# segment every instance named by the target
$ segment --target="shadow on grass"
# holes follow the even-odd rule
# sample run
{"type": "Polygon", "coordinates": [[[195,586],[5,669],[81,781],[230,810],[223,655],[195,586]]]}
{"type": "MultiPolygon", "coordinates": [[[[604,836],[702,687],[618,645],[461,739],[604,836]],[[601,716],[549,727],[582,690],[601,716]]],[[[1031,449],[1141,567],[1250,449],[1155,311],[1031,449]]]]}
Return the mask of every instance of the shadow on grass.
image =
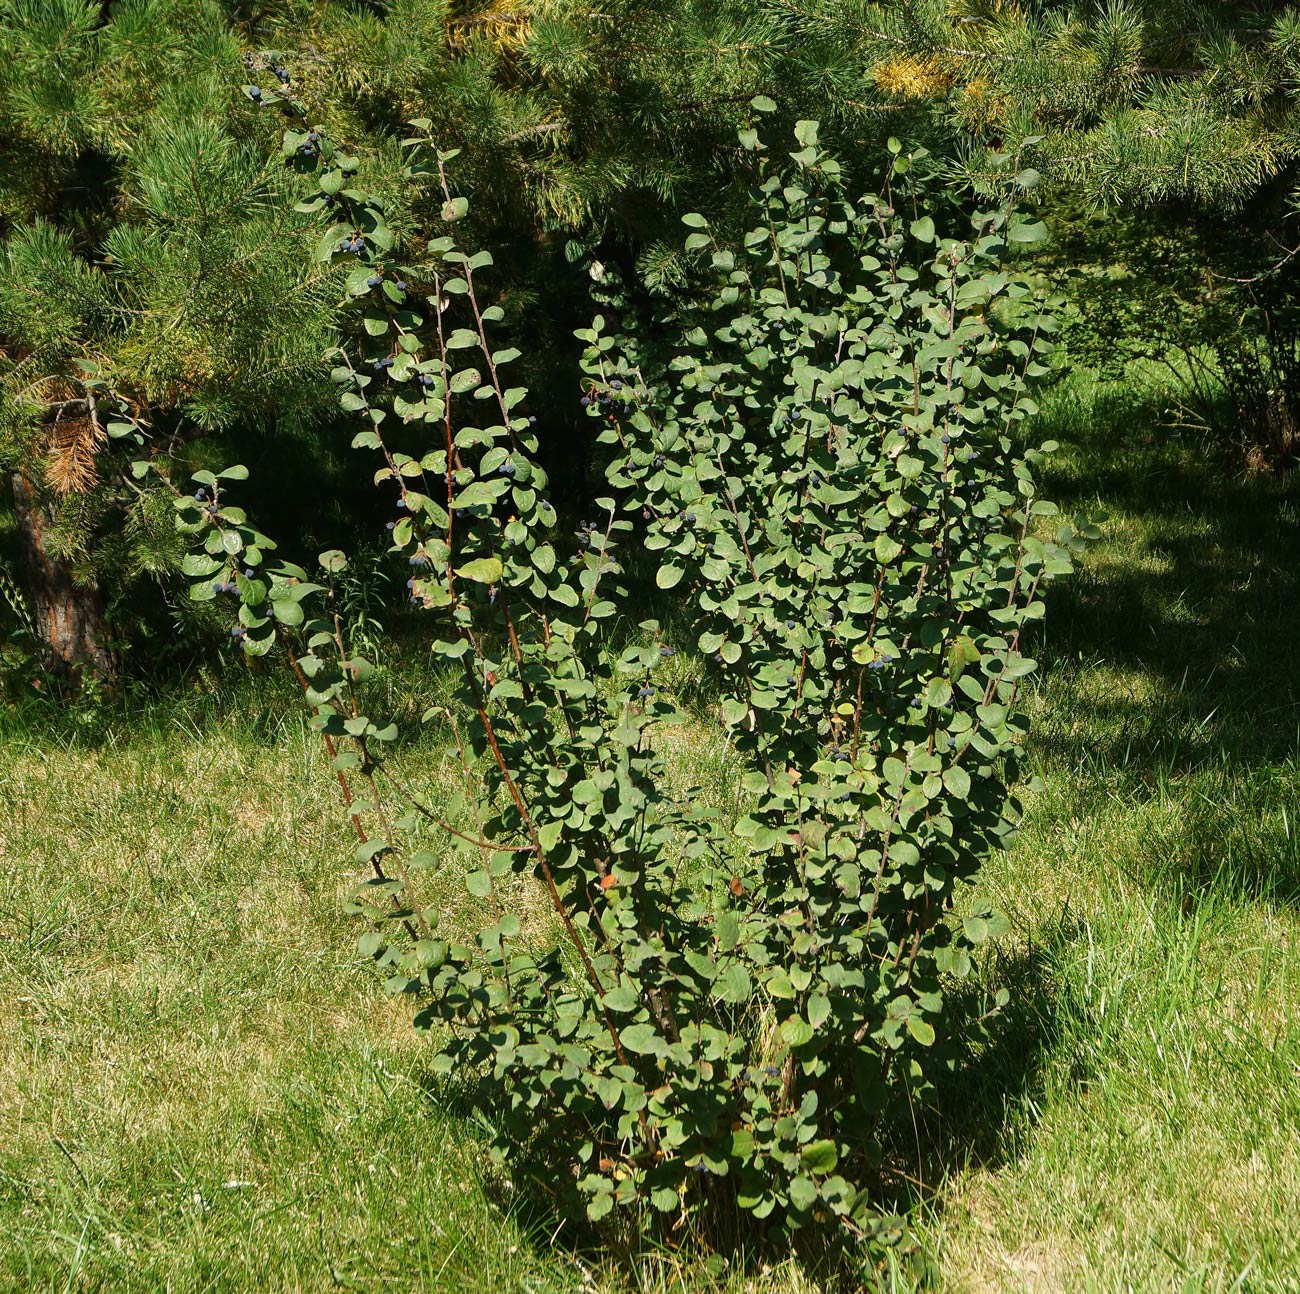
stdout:
{"type": "Polygon", "coordinates": [[[513,1157],[507,1169],[491,1164],[487,1148],[492,1136],[479,1111],[499,1104],[499,1088],[489,1080],[470,1081],[427,1074],[420,1084],[431,1102],[466,1128],[476,1128],[481,1146],[479,1181],[486,1199],[525,1235],[541,1257],[561,1250],[585,1270],[603,1270],[622,1289],[658,1294],[701,1294],[705,1290],[734,1291],[737,1280],[747,1281],[797,1256],[809,1288],[824,1294],[855,1294],[864,1289],[864,1264],[885,1245],[906,1259],[912,1254],[906,1244],[898,1245],[903,1232],[902,1220],[883,1215],[877,1244],[866,1249],[840,1226],[809,1225],[791,1237],[779,1224],[757,1219],[738,1206],[729,1178],[710,1179],[708,1207],[694,1216],[685,1228],[675,1226],[673,1216],[655,1213],[647,1204],[643,1213],[620,1209],[597,1226],[561,1213],[556,1204],[557,1171],[567,1171],[541,1150],[513,1157]]]}
{"type": "Polygon", "coordinates": [[[1293,902],[1300,898],[1300,855],[1292,828],[1300,798],[1300,476],[1233,474],[1220,455],[1195,436],[1163,426],[1159,393],[1087,385],[1076,379],[1051,394],[1034,430],[1063,442],[1044,481],[1044,493],[1068,512],[1104,510],[1103,541],[1086,554],[1080,570],[1049,593],[1045,634],[1039,649],[1045,665],[1030,748],[1050,779],[1066,768],[1130,802],[1155,801],[1164,806],[1135,862],[1143,880],[1196,890],[1225,883],[1241,897],[1293,902]]]}
{"type": "Polygon", "coordinates": [[[1086,1084],[1088,1076],[1081,1063],[1062,1055],[1066,1021],[1078,1005],[1063,1001],[1064,986],[1056,971],[1059,950],[1078,937],[1079,924],[1066,913],[1040,929],[1043,936],[1025,946],[994,951],[976,983],[962,986],[950,999],[955,1037],[950,1050],[951,1067],[937,1075],[929,1099],[915,1110],[912,1127],[895,1129],[891,1146],[893,1161],[912,1165],[899,1206],[941,1187],[946,1176],[970,1164],[995,1168],[1015,1158],[1043,1093],[1046,1067],[1066,1065],[1071,1083],[1086,1084]],[[990,1011],[988,996],[999,987],[1007,990],[1010,999],[1000,1008],[990,1011]]]}
{"type": "Polygon", "coordinates": [[[475,1109],[494,1105],[495,1085],[428,1075],[422,1084],[430,1100],[467,1128],[478,1126],[482,1140],[481,1181],[486,1198],[528,1236],[540,1254],[554,1253],[557,1245],[587,1267],[603,1268],[628,1290],[683,1294],[751,1288],[754,1280],[796,1256],[804,1288],[830,1294],[888,1289],[893,1294],[932,1288],[938,1271],[938,1257],[917,1240],[910,1220],[917,1208],[940,1209],[946,1179],[971,1163],[994,1167],[1017,1156],[1043,1092],[1045,1067],[1067,1065],[1070,1082],[1087,1082],[1082,1061],[1068,1059],[1061,1022],[1076,1005],[1061,1003],[1062,986],[1055,971],[1060,950],[1078,937],[1078,924],[1065,914],[1045,927],[1046,941],[1006,952],[994,952],[983,976],[952,994],[952,1011],[957,1038],[950,1048],[952,1068],[940,1074],[925,1103],[898,1118],[882,1137],[882,1161],[868,1182],[874,1198],[876,1232],[863,1238],[834,1223],[810,1224],[793,1235],[740,1209],[728,1179],[711,1180],[708,1206],[684,1231],[637,1225],[629,1218],[596,1228],[561,1218],[554,1206],[557,1164],[544,1158],[519,1158],[505,1171],[487,1166],[488,1132],[475,1109]],[[988,991],[1005,985],[1012,996],[1002,1009],[989,1013],[988,991]]]}
{"type": "Polygon", "coordinates": [[[1296,753],[1300,692],[1300,477],[1231,475],[1203,443],[1184,432],[1163,428],[1158,394],[1099,388],[1088,394],[1073,383],[1047,402],[1035,430],[1064,442],[1044,481],[1044,492],[1066,511],[1105,510],[1104,542],[1086,556],[1079,572],[1048,595],[1047,664],[1065,684],[1052,704],[1069,712],[1072,726],[1048,725],[1051,754],[1070,763],[1087,759],[1170,770],[1195,768],[1210,759],[1256,765],[1296,753]],[[1119,672],[1112,689],[1078,686],[1099,663],[1119,672]]]}

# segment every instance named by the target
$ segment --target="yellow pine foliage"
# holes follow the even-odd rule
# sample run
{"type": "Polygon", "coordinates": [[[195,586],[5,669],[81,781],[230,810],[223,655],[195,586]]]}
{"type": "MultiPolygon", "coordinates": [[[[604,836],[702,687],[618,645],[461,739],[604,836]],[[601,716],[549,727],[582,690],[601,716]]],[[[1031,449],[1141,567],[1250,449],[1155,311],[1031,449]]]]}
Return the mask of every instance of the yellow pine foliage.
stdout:
{"type": "Polygon", "coordinates": [[[59,496],[87,490],[98,481],[96,453],[107,437],[103,430],[88,408],[84,413],[57,419],[51,428],[48,449],[44,464],[44,473],[48,484],[59,496]]]}
{"type": "Polygon", "coordinates": [[[985,77],[976,77],[961,89],[957,97],[956,107],[969,130],[978,131],[988,128],[1000,120],[1003,114],[1003,99],[985,77]]]}
{"type": "Polygon", "coordinates": [[[446,25],[447,45],[454,52],[462,51],[474,38],[486,39],[499,52],[515,52],[525,44],[531,34],[531,19],[538,6],[531,0],[490,0],[485,4],[470,0],[454,0],[446,25]]]}
{"type": "Polygon", "coordinates": [[[949,18],[964,24],[973,25],[999,19],[1013,19],[1019,17],[1021,12],[1020,5],[1014,0],[948,0],[947,13],[949,18]]]}
{"type": "Polygon", "coordinates": [[[873,70],[873,77],[878,90],[892,97],[911,100],[929,98],[944,92],[951,87],[951,76],[940,66],[936,57],[901,54],[878,63],[873,70]]]}

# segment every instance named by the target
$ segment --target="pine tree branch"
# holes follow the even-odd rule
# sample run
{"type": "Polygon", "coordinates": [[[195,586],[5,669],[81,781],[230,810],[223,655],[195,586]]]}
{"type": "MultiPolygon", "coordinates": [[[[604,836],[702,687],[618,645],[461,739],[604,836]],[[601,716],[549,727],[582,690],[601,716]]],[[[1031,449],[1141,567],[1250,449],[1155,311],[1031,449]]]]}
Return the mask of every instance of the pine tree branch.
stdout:
{"type": "Polygon", "coordinates": [[[843,105],[867,112],[876,112],[880,113],[905,111],[915,105],[904,103],[869,104],[859,100],[851,99],[845,99],[843,105]]]}
{"type": "Polygon", "coordinates": [[[506,136],[500,141],[504,144],[509,144],[521,142],[527,139],[555,133],[568,128],[569,123],[565,121],[543,123],[518,130],[506,136]]]}
{"type": "MultiPolygon", "coordinates": [[[[1014,55],[997,53],[986,50],[980,50],[944,45],[935,45],[930,52],[966,58],[997,62],[1010,63],[1016,61],[1014,55]]],[[[892,36],[876,30],[867,30],[863,34],[884,43],[905,49],[911,48],[911,43],[901,37],[892,36]]]]}
{"type": "Polygon", "coordinates": [[[697,56],[708,55],[714,56],[737,53],[746,53],[773,48],[774,43],[770,41],[744,43],[730,46],[709,44],[705,46],[678,47],[645,45],[630,41],[624,47],[639,53],[657,55],[697,56]]]}

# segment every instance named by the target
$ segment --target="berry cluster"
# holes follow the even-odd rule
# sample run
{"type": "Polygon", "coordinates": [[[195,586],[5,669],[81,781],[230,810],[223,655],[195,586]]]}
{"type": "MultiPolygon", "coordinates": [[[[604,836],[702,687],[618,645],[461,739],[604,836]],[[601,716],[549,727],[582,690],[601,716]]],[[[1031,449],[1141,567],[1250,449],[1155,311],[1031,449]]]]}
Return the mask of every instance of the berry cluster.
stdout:
{"type": "Polygon", "coordinates": [[[620,379],[614,379],[609,383],[608,390],[594,389],[583,394],[579,402],[584,409],[594,406],[601,409],[610,410],[620,401],[615,397],[626,388],[620,379]]]}

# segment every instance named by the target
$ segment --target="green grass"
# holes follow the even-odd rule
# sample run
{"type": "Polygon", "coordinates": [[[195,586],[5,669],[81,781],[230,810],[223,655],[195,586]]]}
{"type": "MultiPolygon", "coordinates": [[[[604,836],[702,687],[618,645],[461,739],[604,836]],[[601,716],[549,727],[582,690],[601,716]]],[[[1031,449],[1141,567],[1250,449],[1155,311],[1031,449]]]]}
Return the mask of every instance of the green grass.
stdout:
{"type": "MultiPolygon", "coordinates": [[[[1015,849],[986,873],[985,888],[1015,923],[987,971],[1013,993],[986,1046],[899,1143],[900,1177],[914,1177],[912,1240],[880,1282],[903,1291],[1276,1291],[1300,1289],[1300,708],[1300,506],[1289,482],[1235,479],[1198,446],[1155,431],[1158,411],[1142,394],[1092,391],[1077,382],[1053,395],[1042,423],[1065,444],[1048,486],[1068,507],[1103,507],[1111,517],[1081,576],[1052,595],[1029,761],[1042,778],[1015,849]]],[[[796,1259],[735,1262],[716,1281],[688,1257],[654,1254],[630,1262],[564,1250],[500,1196],[472,1124],[440,1103],[403,1003],[390,1001],[353,951],[357,931],[340,912],[353,883],[345,820],[329,798],[319,750],[284,696],[263,682],[204,682],[194,692],[94,726],[94,739],[9,718],[0,731],[0,987],[8,1012],[0,1037],[0,1291],[597,1291],[621,1289],[810,1294],[826,1284],[796,1259]]],[[[704,729],[681,736],[673,756],[682,774],[730,793],[722,737],[704,729]]],[[[445,752],[430,744],[411,753],[430,790],[454,778],[445,752]]]]}

